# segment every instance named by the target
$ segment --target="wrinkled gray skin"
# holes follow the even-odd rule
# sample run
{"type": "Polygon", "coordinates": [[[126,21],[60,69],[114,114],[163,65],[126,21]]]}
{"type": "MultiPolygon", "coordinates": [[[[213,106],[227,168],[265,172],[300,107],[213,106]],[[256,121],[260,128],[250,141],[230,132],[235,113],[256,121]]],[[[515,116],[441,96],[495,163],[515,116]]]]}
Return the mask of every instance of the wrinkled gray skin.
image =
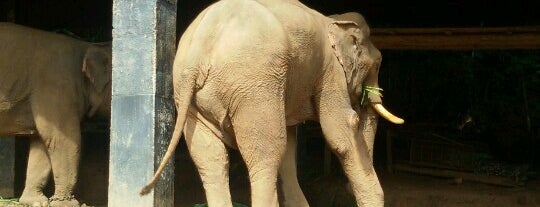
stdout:
{"type": "MultiPolygon", "coordinates": [[[[350,182],[358,206],[384,206],[383,193],[372,165],[370,152],[376,127],[376,115],[371,107],[381,103],[380,96],[370,93],[365,96],[366,105],[360,105],[363,86],[378,87],[377,76],[382,54],[369,41],[369,30],[366,24],[359,25],[354,21],[340,21],[326,17],[296,1],[289,0],[223,0],[212,5],[201,13],[188,28],[181,38],[173,69],[174,96],[178,114],[172,140],[161,164],[149,184],[140,193],[149,193],[178,143],[181,133],[185,134],[188,148],[201,176],[209,206],[232,206],[228,181],[228,161],[226,146],[238,148],[248,168],[251,185],[252,206],[278,206],[276,183],[278,172],[290,179],[295,176],[294,149],[295,145],[294,126],[306,120],[316,120],[320,122],[327,143],[339,159],[350,182]]],[[[286,206],[308,206],[296,182],[283,181],[298,188],[286,193],[286,206]]],[[[393,122],[399,123],[403,121],[394,118],[393,122]]],[[[393,118],[386,113],[385,118],[393,118]]]]}
{"type": "Polygon", "coordinates": [[[19,203],[34,206],[71,207],[80,206],[78,201],[73,196],[73,191],[77,180],[78,166],[81,148],[81,140],[80,123],[85,115],[91,116],[95,113],[106,116],[110,116],[111,49],[110,45],[88,43],[62,35],[38,30],[9,23],[0,23],[0,136],[27,135],[33,135],[30,140],[30,149],[25,187],[19,203]],[[42,193],[51,173],[53,174],[55,189],[53,197],[49,199],[42,193]]]}
{"type": "MultiPolygon", "coordinates": [[[[302,206],[309,206],[309,205],[299,185],[296,172],[296,147],[297,143],[296,136],[296,126],[289,126],[287,129],[287,149],[282,162],[279,172],[284,199],[284,204],[287,207],[302,206]]],[[[378,116],[374,110],[369,107],[360,107],[359,116],[366,116],[360,119],[358,132],[362,134],[363,139],[364,139],[372,162],[373,157],[373,145],[377,126],[378,116]]],[[[359,13],[353,12],[348,12],[350,13],[339,14],[328,16],[333,19],[340,21],[353,21],[360,27],[362,31],[367,31],[369,34],[369,28],[363,17],[359,13]]]]}

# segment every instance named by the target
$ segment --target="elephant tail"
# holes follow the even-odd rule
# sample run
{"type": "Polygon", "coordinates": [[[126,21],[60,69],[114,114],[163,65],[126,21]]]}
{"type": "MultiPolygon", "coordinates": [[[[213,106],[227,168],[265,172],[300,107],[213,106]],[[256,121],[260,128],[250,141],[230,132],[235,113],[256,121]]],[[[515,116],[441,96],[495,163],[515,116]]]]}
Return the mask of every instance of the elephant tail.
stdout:
{"type": "Polygon", "coordinates": [[[140,192],[140,196],[150,193],[157,181],[159,176],[172,156],[173,156],[182,134],[185,124],[189,106],[195,90],[196,80],[197,75],[198,77],[198,70],[193,70],[186,69],[185,71],[179,72],[180,74],[178,78],[173,76],[173,85],[175,93],[175,97],[174,97],[177,110],[177,117],[176,122],[170,143],[166,152],[159,166],[151,180],[140,192]],[[176,85],[179,83],[184,83],[181,85],[176,85]]]}

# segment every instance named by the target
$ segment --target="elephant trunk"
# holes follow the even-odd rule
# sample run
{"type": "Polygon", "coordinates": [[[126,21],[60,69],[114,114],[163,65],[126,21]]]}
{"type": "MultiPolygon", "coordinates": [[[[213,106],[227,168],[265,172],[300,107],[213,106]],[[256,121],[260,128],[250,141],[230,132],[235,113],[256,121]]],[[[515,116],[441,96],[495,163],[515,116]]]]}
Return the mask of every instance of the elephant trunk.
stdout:
{"type": "Polygon", "coordinates": [[[378,117],[376,112],[373,108],[369,107],[363,107],[356,113],[361,114],[360,117],[358,131],[365,142],[370,156],[370,160],[372,161],[374,141],[376,133],[378,121],[378,117]]]}
{"type": "Polygon", "coordinates": [[[387,120],[395,124],[403,124],[404,120],[394,115],[387,110],[385,108],[382,104],[382,98],[381,88],[379,88],[378,79],[378,73],[379,69],[382,59],[379,51],[371,45],[372,49],[373,55],[378,58],[375,60],[374,67],[376,67],[368,76],[365,80],[364,84],[365,84],[363,91],[363,97],[367,99],[367,101],[375,111],[381,116],[387,120]]]}

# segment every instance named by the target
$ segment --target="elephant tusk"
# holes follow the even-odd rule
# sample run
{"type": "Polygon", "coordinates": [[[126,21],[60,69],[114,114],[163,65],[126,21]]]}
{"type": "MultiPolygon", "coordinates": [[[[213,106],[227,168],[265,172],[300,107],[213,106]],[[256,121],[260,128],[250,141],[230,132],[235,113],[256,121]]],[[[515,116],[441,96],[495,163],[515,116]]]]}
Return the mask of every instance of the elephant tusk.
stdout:
{"type": "Polygon", "coordinates": [[[379,103],[375,104],[373,104],[371,105],[376,112],[387,120],[395,124],[403,124],[404,122],[404,120],[394,115],[385,109],[383,105],[379,103]]]}

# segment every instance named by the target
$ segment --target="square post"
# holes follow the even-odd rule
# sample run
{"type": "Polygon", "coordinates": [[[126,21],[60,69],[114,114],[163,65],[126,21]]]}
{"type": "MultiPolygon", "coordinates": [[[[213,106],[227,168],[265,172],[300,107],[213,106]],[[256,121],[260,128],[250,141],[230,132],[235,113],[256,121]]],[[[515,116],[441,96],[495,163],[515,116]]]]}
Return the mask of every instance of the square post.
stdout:
{"type": "Polygon", "coordinates": [[[113,53],[111,132],[109,183],[108,206],[115,207],[121,206],[142,207],[164,206],[173,207],[174,166],[170,163],[152,192],[148,195],[141,197],[138,192],[151,178],[165,152],[171,136],[174,122],[174,104],[172,98],[172,62],[175,54],[176,32],[176,0],[113,0],[113,53]]]}
{"type": "Polygon", "coordinates": [[[14,196],[15,178],[15,139],[12,137],[1,137],[0,140],[0,196],[5,198],[14,196]]]}
{"type": "MultiPolygon", "coordinates": [[[[14,197],[15,192],[15,146],[16,146],[14,137],[0,137],[0,196],[5,198],[6,197],[14,197]]],[[[9,0],[0,2],[0,13],[7,15],[0,17],[0,21],[15,22],[15,0],[9,0]]]]}

